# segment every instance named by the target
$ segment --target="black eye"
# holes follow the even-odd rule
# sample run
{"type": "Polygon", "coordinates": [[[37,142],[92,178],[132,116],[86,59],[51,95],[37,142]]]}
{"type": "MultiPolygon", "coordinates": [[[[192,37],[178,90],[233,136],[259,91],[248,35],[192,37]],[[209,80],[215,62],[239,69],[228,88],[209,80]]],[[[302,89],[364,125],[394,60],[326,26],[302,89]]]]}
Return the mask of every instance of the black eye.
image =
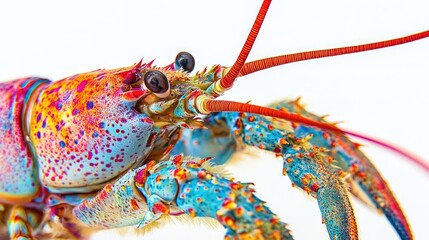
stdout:
{"type": "Polygon", "coordinates": [[[181,52],[176,56],[175,65],[175,69],[179,69],[181,68],[185,71],[190,72],[194,69],[195,63],[195,61],[193,57],[190,53],[186,52],[181,52]]]}
{"type": "Polygon", "coordinates": [[[169,95],[170,85],[168,80],[165,75],[161,72],[156,70],[151,70],[147,72],[146,72],[144,76],[144,83],[146,87],[146,88],[153,92],[153,93],[159,97],[165,97],[169,95]]]}

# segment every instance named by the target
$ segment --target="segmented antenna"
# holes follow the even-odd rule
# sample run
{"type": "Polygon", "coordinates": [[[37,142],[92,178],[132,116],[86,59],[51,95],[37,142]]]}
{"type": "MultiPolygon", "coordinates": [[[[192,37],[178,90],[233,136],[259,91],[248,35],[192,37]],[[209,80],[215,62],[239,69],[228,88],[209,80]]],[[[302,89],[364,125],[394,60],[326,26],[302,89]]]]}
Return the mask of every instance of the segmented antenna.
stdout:
{"type": "Polygon", "coordinates": [[[242,68],[252,48],[261,27],[271,2],[271,0],[264,0],[249,34],[237,59],[234,64],[229,71],[220,81],[220,89],[225,91],[231,88],[234,82],[242,68]]]}
{"type": "MultiPolygon", "coordinates": [[[[407,43],[429,37],[429,31],[422,32],[404,37],[372,43],[360,45],[329,49],[319,50],[289,54],[257,60],[251,62],[245,63],[258,34],[268,10],[271,0],[264,0],[259,11],[251,30],[236,61],[225,76],[211,85],[210,89],[214,90],[215,95],[220,95],[231,88],[236,78],[269,68],[294,62],[360,52],[373,50],[407,43]]],[[[223,101],[211,100],[209,96],[201,95],[195,101],[195,109],[202,114],[207,114],[214,112],[228,111],[254,113],[272,117],[281,118],[286,120],[311,126],[341,134],[345,134],[359,138],[383,147],[399,154],[410,160],[421,167],[429,173],[429,166],[425,161],[402,149],[391,144],[366,135],[342,129],[330,124],[325,123],[314,120],[295,114],[259,106],[229,101],[223,101]]]]}
{"type": "Polygon", "coordinates": [[[281,111],[265,107],[244,103],[221,100],[210,100],[206,99],[205,102],[199,105],[207,112],[241,112],[258,114],[271,117],[280,118],[289,121],[315,127],[336,133],[349,135],[375,144],[390,150],[410,160],[414,163],[423,168],[427,172],[429,172],[429,165],[423,160],[416,156],[394,145],[367,135],[362,134],[347,130],[342,129],[330,124],[321,122],[302,116],[298,114],[281,111]]]}
{"type": "Polygon", "coordinates": [[[283,55],[261,59],[250,62],[244,64],[240,71],[239,76],[243,76],[259,71],[267,69],[273,67],[290,63],[307,60],[342,55],[361,52],[394,46],[403,44],[418,40],[429,37],[429,31],[422,32],[407,36],[394,39],[377,42],[373,43],[351,46],[330,49],[318,50],[283,55]]]}

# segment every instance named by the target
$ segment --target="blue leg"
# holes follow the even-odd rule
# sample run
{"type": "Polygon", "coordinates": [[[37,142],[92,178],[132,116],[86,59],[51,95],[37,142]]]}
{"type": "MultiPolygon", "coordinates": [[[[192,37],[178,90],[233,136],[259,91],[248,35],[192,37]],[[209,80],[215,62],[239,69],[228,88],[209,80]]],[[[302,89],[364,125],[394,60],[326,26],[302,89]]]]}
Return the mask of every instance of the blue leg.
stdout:
{"type": "Polygon", "coordinates": [[[96,228],[111,228],[128,226],[149,227],[162,217],[168,215],[176,215],[187,214],[193,217],[207,217],[217,219],[227,230],[225,239],[293,239],[288,230],[285,223],[281,222],[254,194],[249,184],[242,183],[227,179],[220,174],[210,170],[210,164],[207,159],[185,158],[181,155],[175,155],[170,160],[158,163],[151,162],[122,176],[116,183],[106,185],[95,197],[84,201],[72,210],[74,215],[89,227],[96,228]]]}
{"type": "Polygon", "coordinates": [[[42,215],[37,211],[25,208],[21,206],[14,206],[10,211],[8,218],[7,225],[10,239],[17,240],[30,240],[35,239],[33,236],[33,229],[37,227],[40,223],[42,219],[42,215]]]}
{"type": "MultiPolygon", "coordinates": [[[[370,199],[372,204],[378,209],[383,212],[397,232],[401,239],[413,239],[412,234],[406,218],[388,185],[371,161],[359,150],[359,145],[352,142],[343,135],[334,134],[318,129],[296,124],[294,125],[295,135],[298,138],[304,138],[309,135],[313,136],[308,140],[313,145],[326,148],[330,151],[327,153],[337,161],[333,163],[351,176],[347,179],[350,183],[350,188],[353,194],[360,199],[365,202],[365,199],[370,199]]],[[[323,117],[319,117],[305,110],[299,103],[299,101],[282,101],[271,105],[271,107],[285,111],[298,113],[307,117],[321,121],[326,122],[323,117]]]]}
{"type": "Polygon", "coordinates": [[[334,159],[325,153],[325,149],[314,146],[308,142],[309,137],[299,138],[295,137],[293,126],[287,122],[265,118],[257,115],[240,113],[217,113],[209,116],[206,120],[209,130],[199,130],[190,132],[178,147],[182,151],[201,156],[209,149],[217,158],[221,158],[220,162],[224,162],[229,155],[230,150],[234,151],[241,146],[246,145],[273,152],[278,156],[282,156],[284,160],[284,166],[283,173],[288,175],[294,184],[313,196],[317,198],[323,219],[327,226],[331,239],[357,239],[357,229],[351,205],[349,201],[346,188],[339,176],[338,169],[331,164],[334,159]],[[222,141],[212,140],[218,135],[214,131],[230,133],[221,135],[222,141]],[[196,142],[198,146],[205,146],[200,148],[194,146],[196,142]],[[222,146],[227,151],[221,151],[222,146]],[[226,144],[227,148],[221,143],[226,144]]]}
{"type": "Polygon", "coordinates": [[[189,156],[193,156],[201,158],[213,157],[213,161],[212,159],[211,162],[217,165],[221,165],[228,161],[232,154],[237,151],[237,144],[235,138],[229,133],[229,129],[224,127],[219,128],[200,129],[185,129],[181,138],[176,144],[171,153],[172,155],[183,154],[189,156]],[[218,132],[217,130],[222,130],[218,132]]]}
{"type": "MultiPolygon", "coordinates": [[[[343,232],[356,232],[355,223],[343,181],[346,181],[351,193],[366,203],[374,206],[384,213],[402,239],[412,239],[412,234],[406,218],[393,194],[387,184],[373,164],[359,149],[359,145],[352,142],[345,136],[297,124],[291,124],[287,122],[274,119],[268,119],[254,114],[224,113],[215,113],[206,118],[207,129],[199,129],[187,132],[176,147],[180,151],[187,151],[191,155],[205,157],[209,155],[216,156],[220,164],[228,160],[232,152],[236,151],[242,145],[255,146],[261,149],[271,151],[284,158],[284,173],[288,175],[294,183],[313,196],[317,197],[321,211],[330,233],[331,238],[338,236],[343,236],[343,232]],[[343,180],[341,176],[347,174],[351,177],[343,180]],[[341,222],[345,223],[344,226],[338,227],[341,222]],[[337,205],[336,209],[331,209],[333,205],[337,205]],[[342,214],[336,212],[343,209],[342,214]],[[369,198],[371,202],[364,200],[369,198]]],[[[324,118],[313,114],[307,111],[296,101],[282,101],[272,105],[270,107],[285,111],[298,113],[310,118],[325,122],[324,118]]]]}

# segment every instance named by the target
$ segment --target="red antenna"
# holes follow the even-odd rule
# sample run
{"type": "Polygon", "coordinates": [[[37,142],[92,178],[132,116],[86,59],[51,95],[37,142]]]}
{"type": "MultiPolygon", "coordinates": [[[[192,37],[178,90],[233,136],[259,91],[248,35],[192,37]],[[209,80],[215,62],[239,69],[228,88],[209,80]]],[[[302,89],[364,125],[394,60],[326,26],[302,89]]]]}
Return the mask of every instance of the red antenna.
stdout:
{"type": "Polygon", "coordinates": [[[223,92],[231,88],[235,80],[238,76],[252,48],[261,27],[271,2],[271,0],[264,0],[249,34],[237,59],[234,64],[229,71],[219,82],[220,86],[220,90],[223,92]]]}
{"type": "Polygon", "coordinates": [[[255,105],[223,100],[210,100],[206,99],[200,106],[207,112],[242,112],[258,114],[271,117],[280,118],[289,121],[315,127],[336,133],[345,134],[359,138],[383,147],[397,153],[402,156],[410,160],[421,167],[427,172],[429,172],[429,165],[425,161],[414,155],[394,145],[382,140],[379,140],[373,137],[347,130],[342,129],[330,124],[317,121],[294,113],[290,113],[269,108],[255,105]]]}
{"type": "Polygon", "coordinates": [[[418,40],[429,37],[429,31],[426,31],[399,38],[366,44],[338,48],[319,50],[289,54],[266,58],[257,60],[250,62],[244,64],[240,71],[239,76],[243,76],[262,70],[277,66],[295,62],[327,57],[342,55],[361,52],[394,46],[403,44],[418,40]]]}
{"type": "MultiPolygon", "coordinates": [[[[221,94],[231,88],[236,78],[240,76],[244,76],[255,72],[276,66],[301,61],[367,51],[403,44],[429,37],[429,31],[422,32],[404,37],[372,43],[360,45],[329,49],[304,52],[289,54],[257,60],[245,64],[245,62],[251,50],[267,13],[271,0],[264,0],[249,34],[237,59],[226,75],[218,81],[215,82],[213,88],[217,94],[221,94]]],[[[268,116],[280,118],[290,121],[324,129],[335,133],[346,134],[368,141],[388,149],[401,155],[422,167],[425,171],[429,172],[429,165],[423,160],[400,148],[388,143],[369,136],[342,129],[330,124],[324,123],[301,116],[297,114],[283,112],[277,110],[259,106],[229,101],[220,101],[212,100],[204,95],[202,95],[195,100],[195,107],[200,113],[207,114],[211,112],[231,111],[253,113],[268,116]]]]}

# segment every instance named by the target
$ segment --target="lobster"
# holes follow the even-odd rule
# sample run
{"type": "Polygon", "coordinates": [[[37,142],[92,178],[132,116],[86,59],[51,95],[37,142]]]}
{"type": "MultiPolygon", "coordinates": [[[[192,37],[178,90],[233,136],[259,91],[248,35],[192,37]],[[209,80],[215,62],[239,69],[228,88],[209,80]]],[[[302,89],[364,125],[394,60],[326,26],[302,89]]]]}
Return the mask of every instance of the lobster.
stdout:
{"type": "MultiPolygon", "coordinates": [[[[58,143],[61,148],[62,146],[61,142],[60,141],[59,143],[58,143]]],[[[70,109],[70,111],[74,111],[71,109],[70,109]]],[[[73,116],[73,112],[71,113],[73,116]]],[[[90,104],[89,107],[91,106],[90,104]]],[[[43,79],[42,81],[44,81],[43,79]]],[[[37,119],[37,118],[36,117],[36,119],[37,119]]],[[[56,126],[55,125],[55,127],[56,127],[56,126]]],[[[37,135],[37,134],[36,133],[36,135],[37,135]]],[[[64,144],[65,144],[65,143],[64,142],[64,144]]]]}

